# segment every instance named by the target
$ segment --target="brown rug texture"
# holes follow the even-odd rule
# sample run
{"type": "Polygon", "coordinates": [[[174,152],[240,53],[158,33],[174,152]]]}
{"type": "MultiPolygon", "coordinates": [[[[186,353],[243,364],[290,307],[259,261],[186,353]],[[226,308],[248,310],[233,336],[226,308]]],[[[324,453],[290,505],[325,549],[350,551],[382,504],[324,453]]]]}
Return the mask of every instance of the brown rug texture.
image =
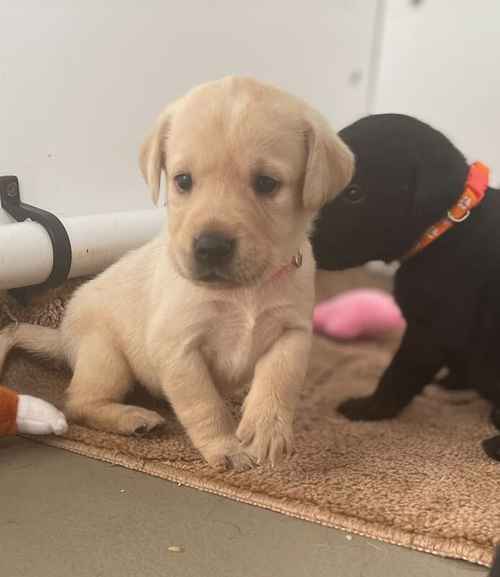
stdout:
{"type": "MultiPolygon", "coordinates": [[[[275,470],[268,466],[243,473],[218,473],[207,467],[188,441],[167,405],[161,405],[159,410],[168,416],[168,425],[163,432],[147,438],[129,438],[72,426],[64,439],[36,437],[47,444],[120,465],[178,483],[285,514],[391,543],[440,555],[458,558],[485,565],[491,565],[494,544],[500,542],[500,466],[483,455],[479,442],[495,432],[488,421],[488,404],[471,392],[448,393],[430,385],[397,420],[376,423],[350,423],[336,412],[336,405],[346,397],[371,392],[397,344],[398,335],[379,341],[339,345],[319,336],[315,338],[309,373],[296,420],[295,455],[275,470]]],[[[10,358],[1,382],[21,392],[33,394],[59,404],[70,375],[65,368],[15,353],[10,358]]],[[[8,324],[10,314],[21,320],[52,326],[58,325],[66,302],[77,282],[37,298],[26,308],[19,306],[9,295],[0,295],[0,326],[8,324]]],[[[387,281],[360,270],[346,273],[321,273],[318,277],[318,300],[354,286],[389,286],[387,281]]],[[[140,393],[134,402],[157,406],[153,400],[140,393]]]]}

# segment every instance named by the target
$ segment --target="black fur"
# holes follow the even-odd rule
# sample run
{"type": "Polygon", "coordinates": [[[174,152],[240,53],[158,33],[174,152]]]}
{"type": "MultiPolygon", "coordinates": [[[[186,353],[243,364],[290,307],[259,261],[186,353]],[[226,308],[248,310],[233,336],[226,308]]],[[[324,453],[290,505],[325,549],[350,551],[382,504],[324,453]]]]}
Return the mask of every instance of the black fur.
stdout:
{"type": "MultiPolygon", "coordinates": [[[[448,387],[453,388],[473,387],[493,405],[492,419],[500,426],[500,191],[489,188],[484,199],[465,222],[456,225],[418,254],[402,262],[395,276],[395,297],[407,321],[407,328],[399,349],[383,375],[374,394],[368,397],[347,400],[338,409],[352,420],[374,420],[394,417],[428,384],[442,367],[449,367],[448,387]]],[[[463,155],[444,135],[414,118],[393,113],[366,117],[345,128],[340,134],[356,155],[357,168],[351,184],[321,212],[313,238],[313,247],[320,269],[338,270],[361,265],[372,260],[392,261],[401,259],[415,244],[427,228],[444,217],[463,192],[469,168],[463,155]]],[[[500,436],[487,442],[490,455],[500,457],[500,436]]]]}

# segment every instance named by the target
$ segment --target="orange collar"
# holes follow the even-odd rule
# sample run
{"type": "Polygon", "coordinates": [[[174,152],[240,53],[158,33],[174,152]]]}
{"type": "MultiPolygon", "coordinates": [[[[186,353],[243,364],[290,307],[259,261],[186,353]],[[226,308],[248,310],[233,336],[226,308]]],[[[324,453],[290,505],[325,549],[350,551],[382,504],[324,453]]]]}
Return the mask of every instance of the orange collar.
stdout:
{"type": "Polygon", "coordinates": [[[455,224],[465,221],[469,216],[472,209],[482,201],[488,188],[489,174],[489,168],[480,162],[475,162],[470,167],[464,191],[455,205],[450,209],[445,217],[426,231],[415,246],[406,254],[403,260],[408,259],[418,253],[442,235],[455,224]]]}

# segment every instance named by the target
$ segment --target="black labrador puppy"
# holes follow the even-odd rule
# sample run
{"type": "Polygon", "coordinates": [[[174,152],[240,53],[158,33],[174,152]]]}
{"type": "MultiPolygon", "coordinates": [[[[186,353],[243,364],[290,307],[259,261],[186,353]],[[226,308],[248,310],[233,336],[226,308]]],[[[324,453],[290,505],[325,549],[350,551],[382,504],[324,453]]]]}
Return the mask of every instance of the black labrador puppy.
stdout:
{"type": "MultiPolygon", "coordinates": [[[[408,323],[400,347],[384,373],[375,392],[369,397],[350,399],[340,405],[339,411],[351,420],[376,420],[395,417],[443,367],[450,369],[449,383],[452,388],[472,387],[493,404],[492,420],[500,429],[500,191],[487,186],[487,169],[482,165],[469,165],[461,152],[440,132],[412,117],[394,114],[383,114],[366,117],[345,128],[339,134],[356,155],[357,168],[351,184],[322,210],[313,235],[313,246],[319,268],[329,270],[345,269],[376,260],[401,262],[395,277],[395,297],[408,323]]],[[[484,448],[491,456],[500,460],[500,436],[484,442],[484,448]]]]}

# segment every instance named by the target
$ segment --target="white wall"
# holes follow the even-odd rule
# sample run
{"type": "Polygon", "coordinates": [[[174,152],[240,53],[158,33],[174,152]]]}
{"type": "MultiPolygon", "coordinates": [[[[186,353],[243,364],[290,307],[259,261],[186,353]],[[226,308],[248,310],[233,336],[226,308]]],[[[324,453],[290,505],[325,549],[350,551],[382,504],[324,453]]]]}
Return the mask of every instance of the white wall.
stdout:
{"type": "Polygon", "coordinates": [[[414,115],[432,124],[453,139],[471,161],[480,160],[489,164],[493,172],[492,181],[500,184],[500,0],[423,0],[419,1],[385,0],[384,7],[379,67],[371,112],[401,112],[414,115]]]}
{"type": "MultiPolygon", "coordinates": [[[[302,3],[280,0],[118,0],[0,0],[2,27],[0,38],[0,174],[15,174],[20,177],[22,199],[65,216],[145,208],[151,205],[137,167],[138,146],[159,111],[166,103],[199,82],[234,73],[255,75],[303,96],[329,116],[339,128],[367,111],[369,72],[377,0],[311,0],[302,3]]],[[[0,223],[10,221],[0,210],[0,223]]]]}

